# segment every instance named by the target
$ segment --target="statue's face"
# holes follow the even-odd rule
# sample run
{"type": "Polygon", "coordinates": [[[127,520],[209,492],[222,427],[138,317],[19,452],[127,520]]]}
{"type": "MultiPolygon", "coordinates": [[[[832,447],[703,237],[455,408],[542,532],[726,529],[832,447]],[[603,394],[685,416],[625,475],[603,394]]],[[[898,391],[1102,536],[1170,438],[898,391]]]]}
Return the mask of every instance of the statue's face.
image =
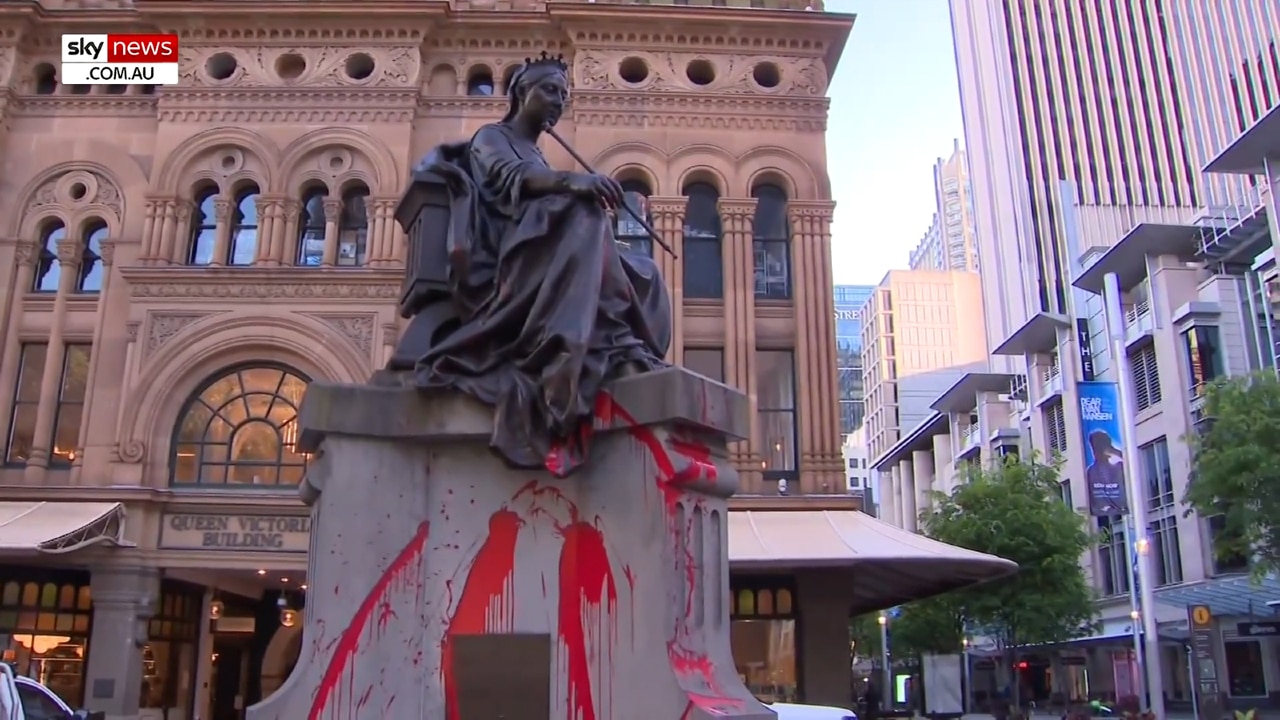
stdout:
{"type": "Polygon", "coordinates": [[[548,73],[527,86],[521,108],[521,114],[544,125],[554,126],[562,115],[569,96],[567,79],[563,73],[548,73]]]}

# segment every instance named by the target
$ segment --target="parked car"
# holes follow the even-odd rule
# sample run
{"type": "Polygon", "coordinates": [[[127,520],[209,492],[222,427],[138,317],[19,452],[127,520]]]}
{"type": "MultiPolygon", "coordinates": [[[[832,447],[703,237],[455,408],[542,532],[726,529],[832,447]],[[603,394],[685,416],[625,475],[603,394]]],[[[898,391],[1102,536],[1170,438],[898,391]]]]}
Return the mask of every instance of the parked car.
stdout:
{"type": "Polygon", "coordinates": [[[104,717],[102,713],[92,714],[84,710],[74,711],[54,693],[33,679],[16,675],[8,664],[0,663],[0,720],[91,720],[104,717]]]}
{"type": "Polygon", "coordinates": [[[829,706],[806,705],[782,703],[776,703],[766,706],[776,712],[779,720],[858,720],[856,713],[847,709],[829,706]]]}

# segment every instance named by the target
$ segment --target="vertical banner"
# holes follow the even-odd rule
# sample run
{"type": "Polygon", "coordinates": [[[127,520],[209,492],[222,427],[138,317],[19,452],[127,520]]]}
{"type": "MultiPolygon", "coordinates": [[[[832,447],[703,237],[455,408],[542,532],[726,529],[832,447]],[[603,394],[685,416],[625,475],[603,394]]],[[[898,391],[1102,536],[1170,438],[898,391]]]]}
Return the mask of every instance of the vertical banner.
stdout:
{"type": "Polygon", "coordinates": [[[1128,512],[1125,489],[1123,443],[1119,409],[1118,386],[1115,382],[1091,381],[1077,383],[1086,470],[1086,481],[1090,514],[1096,516],[1122,515],[1128,512]]]}
{"type": "Polygon", "coordinates": [[[1076,337],[1080,362],[1081,375],[1080,379],[1087,382],[1095,380],[1095,372],[1090,331],[1087,318],[1076,318],[1076,337]]]}

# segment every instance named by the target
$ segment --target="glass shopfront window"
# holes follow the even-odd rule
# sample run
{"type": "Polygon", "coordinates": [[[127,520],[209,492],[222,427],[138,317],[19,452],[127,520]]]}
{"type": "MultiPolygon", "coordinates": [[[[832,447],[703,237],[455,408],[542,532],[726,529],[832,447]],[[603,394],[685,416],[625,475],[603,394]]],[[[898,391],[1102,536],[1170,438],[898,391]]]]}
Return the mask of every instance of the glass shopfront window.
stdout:
{"type": "Polygon", "coordinates": [[[750,691],[764,703],[796,702],[799,697],[796,633],[797,624],[795,590],[788,577],[748,581],[733,580],[731,596],[731,645],[737,671],[750,691]]]}
{"type": "Polygon", "coordinates": [[[178,711],[182,717],[191,711],[194,701],[194,684],[202,600],[200,589],[175,581],[165,580],[162,586],[160,602],[156,613],[148,623],[148,642],[143,648],[143,676],[141,681],[140,708],[168,709],[178,711]]]}
{"type": "Polygon", "coordinates": [[[0,652],[17,674],[29,677],[46,686],[72,707],[81,706],[83,701],[85,668],[91,631],[92,607],[88,576],[77,573],[36,573],[20,568],[0,568],[0,652]]]}
{"type": "Polygon", "coordinates": [[[1264,674],[1262,644],[1256,640],[1232,640],[1224,642],[1224,648],[1229,694],[1233,697],[1264,697],[1268,695],[1264,674]]]}

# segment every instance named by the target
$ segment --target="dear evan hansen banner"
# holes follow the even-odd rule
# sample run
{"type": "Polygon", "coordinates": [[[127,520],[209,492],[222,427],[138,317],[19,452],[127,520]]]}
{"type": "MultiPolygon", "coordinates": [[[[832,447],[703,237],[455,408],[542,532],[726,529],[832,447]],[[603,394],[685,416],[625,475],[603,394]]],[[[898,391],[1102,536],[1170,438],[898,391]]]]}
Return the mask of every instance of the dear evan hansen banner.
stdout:
{"type": "Polygon", "coordinates": [[[1126,496],[1122,433],[1117,386],[1114,382],[1091,381],[1077,383],[1078,389],[1086,471],[1086,480],[1090,513],[1096,516],[1120,515],[1129,512],[1126,496]]]}

